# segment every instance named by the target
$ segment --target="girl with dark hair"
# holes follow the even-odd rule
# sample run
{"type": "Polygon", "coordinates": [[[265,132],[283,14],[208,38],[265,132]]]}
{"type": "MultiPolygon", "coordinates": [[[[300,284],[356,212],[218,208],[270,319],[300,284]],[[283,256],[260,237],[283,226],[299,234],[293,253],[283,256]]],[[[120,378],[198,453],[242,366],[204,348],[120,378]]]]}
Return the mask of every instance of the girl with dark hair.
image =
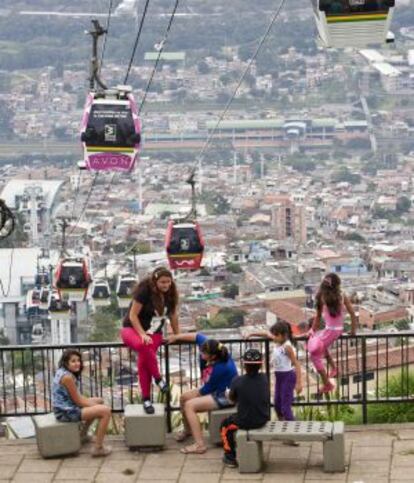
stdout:
{"type": "Polygon", "coordinates": [[[182,448],[181,452],[185,454],[204,454],[207,449],[203,437],[200,422],[196,413],[225,408],[233,405],[227,398],[225,392],[230,386],[232,380],[237,374],[237,368],[226,347],[216,339],[209,339],[202,333],[171,335],[168,340],[169,343],[182,342],[195,342],[199,348],[200,354],[200,362],[201,378],[203,385],[199,388],[188,391],[181,395],[180,405],[185,429],[177,434],[176,440],[182,442],[192,435],[194,439],[194,444],[182,448]]]}
{"type": "Polygon", "coordinates": [[[93,397],[87,398],[79,393],[78,383],[83,367],[80,351],[69,349],[64,352],[59,363],[59,368],[54,377],[52,390],[53,408],[56,419],[63,422],[83,422],[81,433],[82,442],[90,441],[87,433],[89,426],[95,419],[99,419],[96,435],[95,445],[91,452],[91,456],[105,456],[111,453],[111,447],[102,445],[111,416],[111,409],[107,406],[103,404],[103,399],[98,397],[93,397]]]}
{"type": "Polygon", "coordinates": [[[310,357],[315,368],[321,377],[323,384],[319,391],[321,394],[331,392],[336,387],[329,379],[329,377],[335,377],[338,373],[336,366],[329,352],[329,348],[343,333],[345,315],[347,310],[351,318],[351,335],[355,335],[357,324],[357,320],[351,303],[349,299],[341,290],[341,281],[338,275],[334,273],[329,273],[323,279],[316,296],[316,313],[311,330],[309,332],[309,340],[307,346],[310,357]],[[325,357],[332,370],[328,373],[325,368],[323,360],[325,357]],[[322,316],[325,322],[325,328],[318,332],[322,316]]]}
{"type": "Polygon", "coordinates": [[[163,328],[169,320],[173,331],[176,335],[179,331],[177,311],[178,301],[178,293],[171,272],[163,267],[159,267],[150,276],[142,280],[133,290],[132,301],[123,322],[123,327],[121,331],[121,337],[125,345],[138,353],[137,368],[145,412],[152,415],[155,411],[151,401],[151,382],[153,378],[162,392],[166,393],[168,388],[160,373],[157,358],[157,351],[163,340],[163,328]]]}
{"type": "Polygon", "coordinates": [[[253,336],[265,337],[275,342],[275,347],[273,353],[273,362],[275,373],[275,393],[274,400],[275,410],[279,420],[288,421],[294,421],[294,417],[292,409],[295,389],[298,394],[302,391],[301,372],[301,368],[294,347],[295,345],[290,324],[283,321],[279,321],[272,326],[269,331],[264,331],[254,332],[248,335],[248,339],[253,336]]]}

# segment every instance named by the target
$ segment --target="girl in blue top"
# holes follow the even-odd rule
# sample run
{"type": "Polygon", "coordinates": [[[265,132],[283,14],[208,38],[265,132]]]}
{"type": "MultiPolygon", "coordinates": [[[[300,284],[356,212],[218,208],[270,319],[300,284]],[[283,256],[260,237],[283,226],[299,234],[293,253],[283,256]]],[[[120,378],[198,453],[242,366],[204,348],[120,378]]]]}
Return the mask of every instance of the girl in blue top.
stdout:
{"type": "Polygon", "coordinates": [[[105,456],[111,453],[111,448],[103,445],[103,442],[110,419],[111,415],[111,409],[107,406],[103,404],[103,399],[98,397],[93,397],[87,398],[80,394],[78,386],[78,381],[82,371],[83,365],[80,352],[76,350],[69,349],[64,352],[59,363],[59,368],[54,377],[52,390],[53,408],[56,419],[63,422],[83,422],[82,439],[87,441],[87,431],[90,425],[95,419],[99,419],[96,435],[95,445],[91,452],[91,456],[105,456]]]}
{"type": "Polygon", "coordinates": [[[227,407],[232,405],[225,396],[226,389],[230,387],[231,382],[237,374],[237,368],[226,347],[215,339],[209,339],[203,333],[183,334],[171,335],[168,339],[168,343],[181,342],[194,342],[198,345],[200,353],[200,364],[202,387],[183,393],[180,399],[180,405],[183,418],[184,430],[177,434],[176,440],[181,442],[191,435],[194,437],[194,444],[182,448],[181,452],[185,454],[200,454],[205,453],[207,449],[202,434],[201,426],[197,414],[199,412],[206,412],[227,407]]]}

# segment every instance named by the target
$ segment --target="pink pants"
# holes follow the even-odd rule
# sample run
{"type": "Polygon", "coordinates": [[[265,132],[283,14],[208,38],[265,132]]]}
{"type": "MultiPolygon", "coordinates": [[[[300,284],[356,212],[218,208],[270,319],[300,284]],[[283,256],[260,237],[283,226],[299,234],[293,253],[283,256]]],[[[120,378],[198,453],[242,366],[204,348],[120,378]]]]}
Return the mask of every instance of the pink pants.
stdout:
{"type": "Polygon", "coordinates": [[[329,352],[329,347],[341,336],[342,332],[341,330],[324,329],[324,330],[318,332],[311,336],[307,344],[307,348],[310,355],[311,360],[317,371],[320,372],[324,369],[324,365],[323,360],[329,352]]]}
{"type": "Polygon", "coordinates": [[[134,351],[138,353],[137,366],[139,382],[141,387],[142,398],[146,399],[150,398],[151,388],[151,382],[152,378],[158,381],[161,377],[157,359],[157,351],[162,343],[162,334],[153,334],[149,336],[152,338],[152,344],[145,345],[142,340],[141,336],[131,327],[125,327],[121,329],[121,336],[123,343],[134,351]]]}

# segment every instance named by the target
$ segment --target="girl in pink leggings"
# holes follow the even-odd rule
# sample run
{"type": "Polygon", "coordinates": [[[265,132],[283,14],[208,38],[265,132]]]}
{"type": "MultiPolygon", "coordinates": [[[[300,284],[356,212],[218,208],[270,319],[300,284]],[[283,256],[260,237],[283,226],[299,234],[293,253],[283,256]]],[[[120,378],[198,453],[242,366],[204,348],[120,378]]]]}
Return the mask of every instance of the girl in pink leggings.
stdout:
{"type": "Polygon", "coordinates": [[[123,327],[121,331],[121,337],[125,345],[138,353],[137,367],[144,408],[147,414],[153,414],[154,410],[150,396],[152,378],[163,393],[167,392],[168,388],[160,373],[157,358],[157,351],[163,340],[163,328],[169,318],[174,335],[179,333],[179,327],[177,314],[178,294],[171,272],[162,266],[155,270],[151,276],[144,279],[134,288],[132,296],[133,300],[123,321],[123,327]]]}
{"type": "Polygon", "coordinates": [[[335,388],[334,384],[328,378],[337,376],[337,369],[333,359],[329,352],[330,346],[340,337],[343,332],[345,315],[347,310],[351,318],[351,335],[355,335],[357,323],[357,320],[352,305],[347,296],[342,293],[340,288],[341,282],[339,276],[334,273],[330,273],[324,277],[316,297],[316,315],[314,319],[312,327],[309,333],[309,340],[307,346],[310,357],[315,368],[321,377],[323,385],[319,392],[322,393],[328,393],[335,388]],[[323,359],[326,359],[331,368],[329,375],[326,371],[323,359]],[[325,322],[325,329],[318,331],[322,316],[325,322]]]}

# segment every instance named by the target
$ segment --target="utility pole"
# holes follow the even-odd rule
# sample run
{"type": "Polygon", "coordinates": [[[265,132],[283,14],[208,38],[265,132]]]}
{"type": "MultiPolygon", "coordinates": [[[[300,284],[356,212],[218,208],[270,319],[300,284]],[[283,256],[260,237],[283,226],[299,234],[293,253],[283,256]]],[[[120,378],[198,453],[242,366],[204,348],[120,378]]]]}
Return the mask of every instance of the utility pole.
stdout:
{"type": "Polygon", "coordinates": [[[236,187],[237,185],[237,153],[235,150],[233,158],[233,182],[236,187]]]}

